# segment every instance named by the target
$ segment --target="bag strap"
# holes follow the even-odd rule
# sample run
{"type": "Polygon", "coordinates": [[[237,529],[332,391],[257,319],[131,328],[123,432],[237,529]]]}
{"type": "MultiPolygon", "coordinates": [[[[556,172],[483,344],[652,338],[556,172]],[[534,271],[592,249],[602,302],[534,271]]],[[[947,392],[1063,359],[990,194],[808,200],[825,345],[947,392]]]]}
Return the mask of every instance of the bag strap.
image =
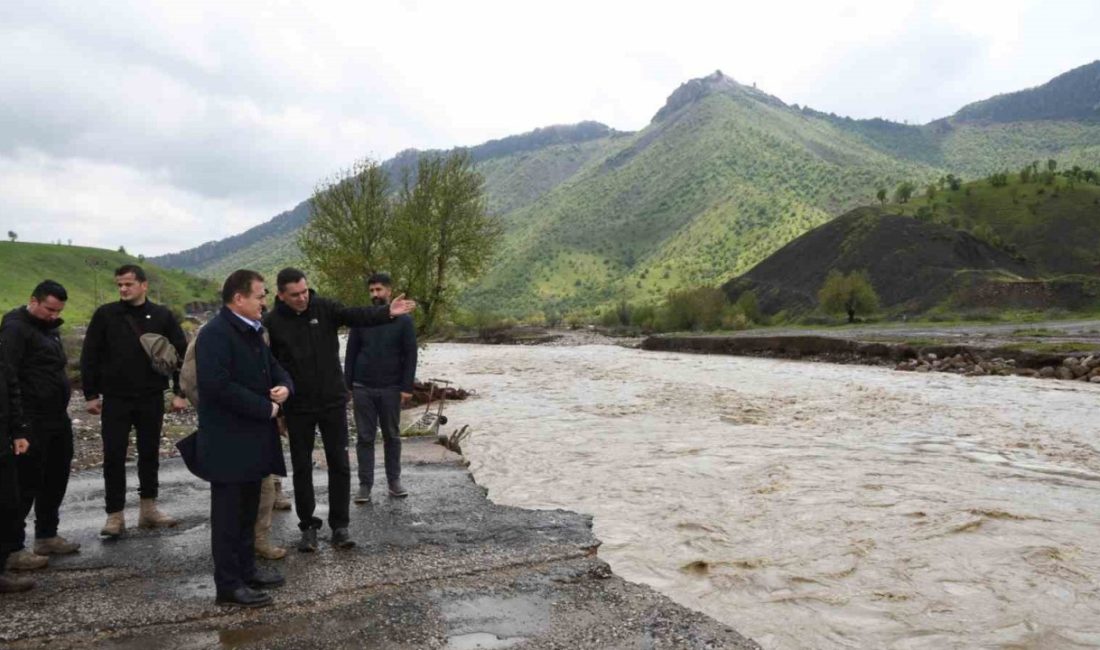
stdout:
{"type": "Polygon", "coordinates": [[[142,331],[135,320],[130,313],[124,313],[124,318],[127,322],[132,330],[140,341],[141,338],[145,332],[142,331]]]}

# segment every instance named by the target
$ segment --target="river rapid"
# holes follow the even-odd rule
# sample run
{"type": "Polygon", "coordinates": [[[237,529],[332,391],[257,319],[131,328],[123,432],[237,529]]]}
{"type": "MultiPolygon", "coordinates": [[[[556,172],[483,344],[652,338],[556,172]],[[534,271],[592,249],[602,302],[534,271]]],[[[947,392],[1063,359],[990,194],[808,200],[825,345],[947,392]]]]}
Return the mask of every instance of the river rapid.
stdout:
{"type": "Polygon", "coordinates": [[[445,377],[480,395],[448,406],[449,426],[469,423],[475,434],[463,446],[476,479],[497,503],[532,508],[561,508],[592,514],[603,557],[617,573],[721,620],[769,648],[1072,648],[1100,646],[1100,436],[1096,417],[1100,386],[1077,382],[896,372],[888,369],[750,358],[654,353],[609,346],[537,347],[432,344],[422,355],[418,377],[445,377]]]}

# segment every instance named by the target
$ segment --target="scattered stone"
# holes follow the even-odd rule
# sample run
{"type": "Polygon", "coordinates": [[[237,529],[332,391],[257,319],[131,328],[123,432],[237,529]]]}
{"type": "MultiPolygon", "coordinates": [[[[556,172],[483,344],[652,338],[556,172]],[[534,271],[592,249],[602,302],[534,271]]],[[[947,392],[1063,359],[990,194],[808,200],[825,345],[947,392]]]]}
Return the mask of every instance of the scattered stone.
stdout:
{"type": "Polygon", "coordinates": [[[1054,367],[1049,366],[1045,366],[1039,369],[1039,376],[1043,378],[1054,378],[1056,375],[1056,371],[1054,367]]]}
{"type": "Polygon", "coordinates": [[[1066,380],[1073,380],[1075,377],[1073,370],[1069,367],[1064,365],[1056,369],[1056,375],[1059,379],[1066,380]]]}

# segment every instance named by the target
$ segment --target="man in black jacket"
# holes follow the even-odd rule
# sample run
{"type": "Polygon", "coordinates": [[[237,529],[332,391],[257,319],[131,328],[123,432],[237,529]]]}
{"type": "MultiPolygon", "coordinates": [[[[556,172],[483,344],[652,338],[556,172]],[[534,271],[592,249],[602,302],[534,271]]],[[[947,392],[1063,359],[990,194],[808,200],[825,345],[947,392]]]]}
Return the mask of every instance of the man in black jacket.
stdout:
{"type": "Polygon", "coordinates": [[[338,329],[344,326],[378,326],[415,309],[415,301],[400,300],[389,306],[348,308],[337,302],[317,296],[300,270],[286,267],[277,276],[278,296],[275,307],[264,320],[270,336],[272,352],[293,378],[296,390],[286,406],[286,418],[292,462],[295,503],[302,537],[297,549],[303,553],[317,550],[317,531],[322,523],[314,516],[315,502],[312,475],[312,457],[316,434],[319,428],[328,464],[329,524],[332,531],[332,544],[339,549],[354,546],[348,535],[350,492],[350,469],[348,456],[347,393],[340,367],[338,329]]]}
{"type": "Polygon", "coordinates": [[[195,473],[211,483],[211,539],[215,567],[216,603],[256,607],[272,604],[271,595],[256,590],[283,585],[285,580],[279,573],[259,571],[255,563],[254,534],[263,477],[274,474],[285,476],[286,470],[275,422],[282,406],[293,391],[293,381],[272,355],[263,338],[262,315],[266,293],[262,276],[251,270],[237,270],[227,278],[222,288],[223,309],[200,331],[195,348],[199,424],[194,450],[195,473]]]}
{"type": "Polygon", "coordinates": [[[36,286],[28,303],[5,314],[0,325],[0,352],[2,359],[19,383],[24,413],[30,424],[30,450],[16,459],[21,500],[18,551],[7,558],[7,568],[27,570],[45,567],[50,554],[75,553],[80,547],[58,535],[59,509],[67,489],[73,455],[73,437],[71,421],[66,412],[72,390],[66,372],[67,359],[58,331],[63,322],[60,315],[68,298],[67,291],[57,282],[46,280],[36,286]],[[33,552],[25,548],[25,520],[33,506],[35,513],[35,544],[33,552]]]}
{"type": "Polygon", "coordinates": [[[25,421],[21,406],[19,386],[14,373],[0,360],[0,593],[12,593],[26,591],[34,587],[34,582],[26,578],[16,577],[6,572],[6,562],[9,555],[20,548],[20,535],[22,528],[22,516],[15,458],[28,450],[29,425],[25,421]]]}
{"type": "MultiPolygon", "coordinates": [[[[376,432],[380,424],[383,435],[385,469],[389,495],[393,497],[405,497],[408,493],[400,482],[400,462],[401,444],[399,427],[401,406],[411,398],[417,362],[417,343],[414,323],[410,316],[402,316],[383,326],[369,329],[354,328],[349,335],[345,364],[345,382],[352,387],[358,436],[356,448],[358,464],[359,490],[355,500],[357,504],[370,502],[374,476],[376,432]]],[[[374,304],[387,305],[392,297],[392,281],[387,274],[377,273],[368,280],[368,287],[374,304]]]]}
{"type": "MultiPolygon", "coordinates": [[[[103,305],[94,312],[85,337],[81,359],[82,380],[87,412],[101,416],[101,433],[103,444],[106,522],[100,534],[116,539],[125,529],[126,458],[130,431],[136,430],[140,508],[138,526],[145,528],[173,526],[178,522],[157,509],[159,457],[164,409],[164,394],[169,379],[155,370],[140,341],[141,335],[151,333],[162,335],[169,340],[182,361],[187,345],[186,337],[170,310],[147,299],[148,283],[144,269],[128,263],[118,268],[114,274],[120,297],[120,301],[103,305]]],[[[186,409],[187,401],[180,395],[178,370],[172,377],[172,411],[186,409]]]]}

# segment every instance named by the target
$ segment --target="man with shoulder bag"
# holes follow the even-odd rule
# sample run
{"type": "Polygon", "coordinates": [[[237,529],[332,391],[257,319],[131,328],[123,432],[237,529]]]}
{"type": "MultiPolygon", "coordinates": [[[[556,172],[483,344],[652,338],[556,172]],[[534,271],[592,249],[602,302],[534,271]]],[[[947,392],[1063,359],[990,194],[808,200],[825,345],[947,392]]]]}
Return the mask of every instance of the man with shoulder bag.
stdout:
{"type": "Polygon", "coordinates": [[[178,369],[187,348],[186,336],[170,310],[149,300],[147,276],[141,267],[127,263],[114,272],[121,300],[100,306],[93,315],[85,337],[81,359],[82,380],[87,412],[101,416],[103,445],[106,521],[100,535],[116,539],[125,531],[126,459],[130,430],[136,430],[140,508],[138,525],[143,528],[175,526],[177,521],[159,510],[156,503],[159,487],[159,458],[164,410],[164,393],[171,381],[173,392],[171,407],[173,412],[183,410],[188,405],[179,388],[178,369]]]}

